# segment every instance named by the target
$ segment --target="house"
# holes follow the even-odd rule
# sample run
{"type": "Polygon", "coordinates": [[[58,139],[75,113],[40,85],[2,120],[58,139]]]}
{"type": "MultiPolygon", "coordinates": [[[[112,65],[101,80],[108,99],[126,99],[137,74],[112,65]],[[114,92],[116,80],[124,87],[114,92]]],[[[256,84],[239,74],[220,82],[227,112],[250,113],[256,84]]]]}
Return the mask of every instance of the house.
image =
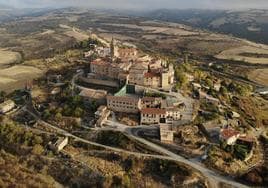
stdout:
{"type": "Polygon", "coordinates": [[[94,114],[95,116],[95,118],[100,118],[104,113],[107,109],[107,106],[101,105],[94,114]]]}
{"type": "Polygon", "coordinates": [[[146,72],[144,75],[144,81],[143,85],[146,86],[150,87],[155,88],[161,87],[161,74],[159,73],[150,72],[146,72]]]}
{"type": "Polygon", "coordinates": [[[219,92],[221,87],[221,83],[214,83],[213,88],[215,91],[219,92]]]}
{"type": "Polygon", "coordinates": [[[252,137],[250,137],[244,134],[243,134],[239,136],[237,140],[237,143],[240,144],[246,145],[250,148],[252,148],[255,142],[256,142],[254,138],[252,137]]]}
{"type": "Polygon", "coordinates": [[[81,96],[85,102],[90,103],[94,101],[98,104],[101,105],[105,104],[106,102],[107,91],[103,90],[86,89],[83,89],[79,94],[79,96],[81,96]]]}
{"type": "Polygon", "coordinates": [[[261,95],[268,95],[268,87],[264,88],[261,88],[256,90],[257,93],[261,95]]]}
{"type": "Polygon", "coordinates": [[[160,138],[161,142],[168,143],[172,143],[174,140],[174,132],[176,132],[172,130],[172,125],[164,124],[160,124],[160,138]]]}
{"type": "Polygon", "coordinates": [[[142,109],[143,108],[156,108],[160,107],[162,102],[162,98],[156,97],[143,97],[141,100],[142,109]]]}
{"type": "Polygon", "coordinates": [[[60,87],[56,87],[52,89],[51,94],[52,95],[57,95],[61,92],[61,88],[60,87]]]}
{"type": "Polygon", "coordinates": [[[111,49],[108,47],[99,47],[95,49],[95,51],[98,55],[99,56],[103,58],[111,55],[111,49]]]}
{"type": "Polygon", "coordinates": [[[118,48],[120,49],[116,49],[115,52],[115,56],[118,57],[123,60],[133,60],[137,58],[137,56],[138,52],[136,48],[118,48]]]}
{"type": "Polygon", "coordinates": [[[119,63],[111,63],[98,59],[96,60],[91,62],[90,65],[90,71],[91,71],[90,75],[95,74],[97,78],[98,77],[113,79],[118,80],[127,80],[128,75],[127,73],[132,65],[132,63],[131,62],[119,63]]]}
{"type": "Polygon", "coordinates": [[[212,139],[216,141],[218,141],[221,130],[224,127],[228,125],[226,124],[228,124],[226,120],[222,119],[220,120],[216,119],[216,120],[209,121],[204,123],[200,125],[201,130],[212,139]]]}
{"type": "Polygon", "coordinates": [[[165,123],[166,119],[166,111],[165,109],[153,108],[145,108],[141,110],[141,124],[152,124],[165,123]]]}
{"type": "Polygon", "coordinates": [[[166,122],[168,123],[172,123],[173,121],[177,121],[181,119],[182,116],[181,115],[180,109],[175,107],[171,107],[173,108],[167,108],[166,111],[166,122]]]}
{"type": "Polygon", "coordinates": [[[84,57],[87,58],[93,55],[94,53],[94,51],[89,51],[84,53],[84,57]]]}
{"type": "Polygon", "coordinates": [[[107,103],[108,109],[116,112],[129,113],[139,113],[139,112],[141,108],[141,102],[140,98],[131,97],[127,96],[107,96],[107,103]]]}
{"type": "Polygon", "coordinates": [[[148,73],[148,64],[141,62],[136,62],[130,67],[129,72],[129,78],[128,82],[129,84],[142,85],[144,84],[144,75],[147,71],[148,73]]]}
{"type": "Polygon", "coordinates": [[[106,106],[100,106],[96,112],[95,113],[95,118],[97,118],[98,119],[96,123],[96,126],[101,127],[110,115],[111,112],[110,111],[106,106]]]}
{"type": "Polygon", "coordinates": [[[16,107],[14,106],[16,106],[14,101],[10,100],[8,100],[0,104],[0,114],[4,114],[10,111],[14,108],[16,107]]]}
{"type": "Polygon", "coordinates": [[[49,143],[49,145],[50,149],[56,152],[58,152],[62,150],[68,143],[68,137],[60,137],[56,140],[57,141],[53,143],[49,143]]]}
{"type": "Polygon", "coordinates": [[[220,140],[221,142],[225,142],[228,145],[234,145],[239,137],[240,136],[240,132],[235,130],[231,128],[224,128],[226,129],[221,129],[220,134],[220,140]]]}

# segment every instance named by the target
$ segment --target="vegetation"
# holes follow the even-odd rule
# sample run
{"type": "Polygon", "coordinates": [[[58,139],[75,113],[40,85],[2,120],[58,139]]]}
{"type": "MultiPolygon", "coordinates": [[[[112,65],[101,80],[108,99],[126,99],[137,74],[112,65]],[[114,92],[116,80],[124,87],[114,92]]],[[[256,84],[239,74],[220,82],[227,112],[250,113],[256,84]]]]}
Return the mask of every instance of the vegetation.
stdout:
{"type": "Polygon", "coordinates": [[[168,97],[166,95],[162,93],[158,93],[146,92],[145,95],[147,97],[162,97],[160,98],[165,99],[168,97]]]}
{"type": "Polygon", "coordinates": [[[43,112],[42,116],[44,119],[48,119],[52,117],[56,118],[54,119],[60,121],[62,118],[62,116],[73,117],[81,118],[84,114],[85,108],[83,101],[81,97],[77,95],[73,96],[67,96],[60,99],[60,104],[63,104],[58,106],[61,106],[59,107],[52,107],[48,109],[47,109],[43,112]]]}
{"type": "Polygon", "coordinates": [[[88,40],[82,41],[78,43],[74,46],[76,46],[76,48],[78,48],[82,49],[86,51],[93,50],[95,49],[95,45],[98,46],[103,46],[103,45],[99,40],[92,38],[88,38],[88,40]]]}
{"type": "Polygon", "coordinates": [[[36,135],[32,132],[31,131],[27,131],[25,128],[21,127],[15,123],[9,120],[6,120],[6,119],[1,122],[0,131],[0,143],[3,144],[21,144],[27,146],[32,146],[39,145],[43,143],[43,140],[41,136],[36,135]]]}

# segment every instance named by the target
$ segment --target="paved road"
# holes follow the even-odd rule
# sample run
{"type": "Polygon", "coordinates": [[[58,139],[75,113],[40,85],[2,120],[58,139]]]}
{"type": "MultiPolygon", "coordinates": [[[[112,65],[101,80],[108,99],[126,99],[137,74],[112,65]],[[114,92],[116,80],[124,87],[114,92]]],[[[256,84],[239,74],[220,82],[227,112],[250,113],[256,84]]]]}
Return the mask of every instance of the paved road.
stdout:
{"type": "MultiPolygon", "coordinates": [[[[233,179],[228,177],[222,176],[211,170],[206,168],[203,164],[195,160],[189,160],[168,150],[145,139],[141,138],[138,136],[138,132],[140,129],[140,127],[137,127],[131,128],[119,123],[110,121],[106,121],[105,124],[115,127],[116,125],[117,129],[117,130],[122,131],[131,139],[138,141],[151,148],[172,158],[172,160],[176,161],[181,162],[190,166],[199,171],[205,176],[208,178],[210,183],[212,187],[218,187],[218,183],[221,182],[237,187],[241,188],[248,187],[244,185],[234,181],[233,179]]],[[[144,128],[148,128],[148,125],[147,127],[145,126],[144,128]]]]}
{"type": "MultiPolygon", "coordinates": [[[[246,187],[246,186],[235,181],[230,178],[219,175],[213,171],[206,168],[200,163],[196,161],[191,161],[164,148],[148,141],[142,138],[138,137],[137,132],[136,133],[137,128],[131,128],[125,125],[116,122],[108,121],[106,123],[112,126],[117,126],[112,129],[117,130],[125,133],[125,135],[134,140],[138,141],[160,153],[165,155],[159,155],[147,154],[136,152],[129,151],[109,146],[104,145],[81,138],[51,124],[41,120],[39,116],[30,111],[26,108],[23,108],[24,111],[26,111],[34,117],[41,123],[50,128],[56,130],[60,134],[84,143],[99,147],[113,151],[137,156],[138,157],[150,157],[157,158],[165,160],[171,160],[186,164],[199,171],[206,177],[207,177],[210,183],[211,187],[218,187],[218,182],[223,182],[230,185],[241,188],[246,187]]],[[[145,128],[150,129],[147,125],[142,127],[145,128]]]]}

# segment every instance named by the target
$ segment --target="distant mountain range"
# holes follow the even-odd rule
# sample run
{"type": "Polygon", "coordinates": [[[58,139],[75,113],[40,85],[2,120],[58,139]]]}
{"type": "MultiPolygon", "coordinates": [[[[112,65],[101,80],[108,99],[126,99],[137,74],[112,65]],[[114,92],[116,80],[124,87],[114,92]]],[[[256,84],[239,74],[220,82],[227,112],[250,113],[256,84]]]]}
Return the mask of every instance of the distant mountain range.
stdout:
{"type": "Polygon", "coordinates": [[[194,9],[184,10],[174,10],[163,9],[159,10],[144,12],[132,12],[131,15],[142,16],[147,18],[181,23],[195,27],[196,27],[226,34],[230,34],[234,36],[251,40],[259,43],[263,43],[268,44],[268,10],[255,10],[257,9],[238,11],[214,10],[198,10],[194,9]]]}

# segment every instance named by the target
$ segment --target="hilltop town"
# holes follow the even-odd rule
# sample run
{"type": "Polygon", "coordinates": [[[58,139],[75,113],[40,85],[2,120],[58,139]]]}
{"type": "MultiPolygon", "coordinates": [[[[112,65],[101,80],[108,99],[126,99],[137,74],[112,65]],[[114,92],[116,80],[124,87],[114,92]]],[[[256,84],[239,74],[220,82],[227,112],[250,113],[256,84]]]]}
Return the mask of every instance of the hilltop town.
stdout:
{"type": "Polygon", "coordinates": [[[135,44],[115,37],[107,38],[92,32],[87,36],[82,35],[77,28],[60,25],[61,29],[68,27],[71,33],[79,36],[75,43],[64,50],[58,50],[54,57],[46,57],[43,64],[35,59],[31,61],[27,60],[23,66],[29,68],[33,63],[47,71],[43,74],[33,79],[20,78],[23,85],[14,90],[0,91],[0,178],[0,186],[7,187],[11,185],[54,187],[211,187],[246,187],[250,185],[262,186],[267,184],[268,144],[268,117],[267,88],[255,82],[237,77],[231,78],[222,64],[213,61],[209,63],[197,60],[190,52],[185,51],[181,54],[173,54],[169,51],[151,51],[135,44]],[[29,181],[19,180],[22,176],[29,181]],[[7,167],[18,166],[15,170],[7,167]]]}

